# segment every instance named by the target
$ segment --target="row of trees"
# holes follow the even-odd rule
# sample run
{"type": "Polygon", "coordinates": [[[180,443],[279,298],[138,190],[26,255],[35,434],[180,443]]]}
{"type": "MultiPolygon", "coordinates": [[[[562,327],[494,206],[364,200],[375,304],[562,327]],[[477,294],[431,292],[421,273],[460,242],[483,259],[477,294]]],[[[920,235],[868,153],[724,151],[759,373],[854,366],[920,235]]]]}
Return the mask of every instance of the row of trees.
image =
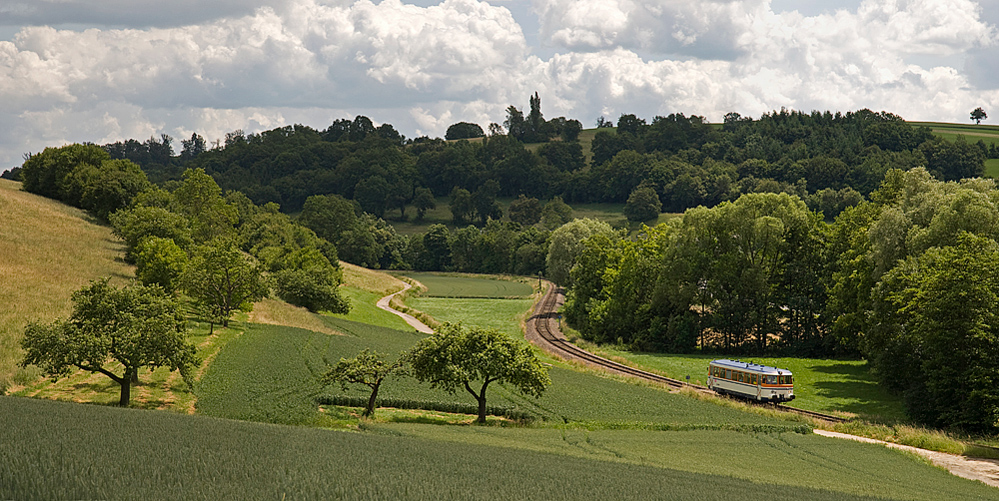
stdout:
{"type": "MultiPolygon", "coordinates": [[[[557,248],[565,253],[559,273],[549,264],[550,276],[569,288],[564,315],[586,337],[598,342],[621,342],[643,350],[682,352],[702,350],[755,354],[778,353],[813,356],[863,355],[886,386],[902,395],[912,417],[928,424],[985,433],[999,431],[999,392],[996,385],[999,355],[999,281],[999,190],[993,180],[939,181],[927,169],[891,170],[869,200],[847,208],[830,225],[792,194],[750,194],[712,208],[689,209],[682,218],[642,231],[636,238],[625,238],[598,224],[575,221],[555,232],[576,226],[576,235],[557,248]]],[[[557,254],[554,234],[548,257],[557,254]]]]}
{"type": "MultiPolygon", "coordinates": [[[[477,142],[440,140],[424,137],[407,140],[387,124],[377,127],[365,116],[339,120],[324,131],[296,125],[248,135],[238,131],[228,134],[224,142],[206,150],[203,138],[193,134],[178,157],[162,154],[170,148],[169,137],[105,145],[113,158],[136,161],[157,183],[179,178],[183,167],[202,168],[226,190],[241,191],[257,204],[276,202],[287,212],[299,212],[310,195],[337,194],[359,203],[363,211],[378,217],[407,218],[406,205],[426,206],[427,197],[445,198],[458,188],[473,194],[495,183],[495,196],[549,198],[559,195],[570,202],[625,202],[642,183],[656,191],[664,211],[679,212],[699,205],[712,206],[745,193],[790,191],[804,199],[824,190],[850,189],[864,196],[875,190],[887,169],[923,166],[940,179],[952,180],[981,175],[985,158],[999,158],[996,145],[934,139],[927,128],[914,128],[895,115],[864,110],[842,114],[780,110],[753,120],[731,112],[720,127],[706,123],[702,117],[677,114],[654,117],[650,123],[632,114],[621,115],[615,128],[601,127],[592,140],[590,161],[573,133],[551,141],[553,130],[576,130],[574,120],[544,120],[537,95],[531,97],[531,111],[526,117],[514,107],[508,109],[507,131],[497,125],[477,142]],[[537,147],[524,147],[531,141],[548,141],[537,147]]],[[[460,122],[449,128],[448,138],[484,136],[479,125],[460,122]]]]}
{"type": "Polygon", "coordinates": [[[202,170],[189,170],[168,190],[152,186],[139,168],[127,160],[110,160],[105,149],[92,145],[72,145],[60,148],[48,148],[24,163],[24,189],[73,203],[112,223],[113,232],[125,242],[125,259],[136,264],[137,283],[118,290],[103,279],[73,294],[74,310],[72,317],[49,324],[30,324],[21,343],[26,353],[23,365],[36,364],[48,374],[57,378],[77,369],[103,373],[121,386],[121,405],[128,405],[130,387],[140,367],[179,369],[184,377],[196,362],[193,347],[186,340],[185,305],[192,305],[200,318],[226,326],[235,311],[248,311],[272,289],[283,300],[316,311],[346,312],[350,305],[338,294],[341,275],[335,247],[280,212],[275,204],[259,207],[237,191],[224,196],[218,184],[202,170]],[[111,368],[116,363],[122,366],[120,374],[111,368]]]}

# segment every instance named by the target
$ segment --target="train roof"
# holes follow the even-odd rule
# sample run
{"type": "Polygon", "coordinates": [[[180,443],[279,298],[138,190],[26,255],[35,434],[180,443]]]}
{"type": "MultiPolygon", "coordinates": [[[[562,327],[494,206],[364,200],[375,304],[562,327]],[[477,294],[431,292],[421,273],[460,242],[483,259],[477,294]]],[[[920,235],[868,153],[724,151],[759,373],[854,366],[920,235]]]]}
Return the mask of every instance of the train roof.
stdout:
{"type": "Polygon", "coordinates": [[[736,360],[722,359],[711,361],[710,364],[722,367],[760,373],[768,375],[793,375],[791,371],[786,369],[780,369],[775,367],[762,365],[749,362],[745,362],[736,360]]]}

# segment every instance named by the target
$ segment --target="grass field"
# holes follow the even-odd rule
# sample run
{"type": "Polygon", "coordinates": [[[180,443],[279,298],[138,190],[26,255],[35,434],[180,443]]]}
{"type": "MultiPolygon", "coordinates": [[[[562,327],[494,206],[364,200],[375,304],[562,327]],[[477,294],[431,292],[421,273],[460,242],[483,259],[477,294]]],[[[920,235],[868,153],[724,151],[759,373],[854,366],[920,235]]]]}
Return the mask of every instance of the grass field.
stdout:
{"type": "MultiPolygon", "coordinates": [[[[739,360],[790,369],[794,375],[796,398],[792,405],[803,409],[861,417],[878,422],[899,422],[907,420],[900,398],[890,394],[880,386],[869,372],[866,361],[790,358],[744,357],[739,360]]],[[[636,353],[604,346],[594,349],[615,360],[622,361],[678,379],[685,379],[689,374],[691,383],[706,385],[706,367],[710,360],[727,357],[716,355],[682,355],[647,353],[636,353]]]]}
{"type": "Polygon", "coordinates": [[[363,434],[171,414],[5,397],[0,403],[0,475],[0,497],[16,499],[450,499],[758,499],[777,500],[914,499],[996,499],[995,490],[978,483],[962,480],[904,455],[880,447],[791,434],[747,434],[731,432],[600,432],[408,425],[373,426],[363,434]]]}
{"type": "Polygon", "coordinates": [[[987,159],[985,162],[985,175],[992,178],[999,179],[999,159],[987,159]]]}
{"type": "Polygon", "coordinates": [[[118,286],[134,276],[133,268],[122,261],[123,247],[108,227],[97,224],[83,212],[52,200],[20,191],[20,183],[0,179],[0,260],[0,394],[13,385],[22,385],[37,379],[38,371],[17,369],[21,356],[19,342],[28,321],[48,322],[71,313],[70,294],[95,279],[110,276],[118,286]]]}
{"type": "Polygon", "coordinates": [[[423,297],[452,298],[524,298],[530,296],[534,291],[531,285],[523,281],[498,277],[484,276],[463,276],[452,274],[407,272],[403,275],[418,281],[427,287],[427,291],[422,294],[423,297]]]}

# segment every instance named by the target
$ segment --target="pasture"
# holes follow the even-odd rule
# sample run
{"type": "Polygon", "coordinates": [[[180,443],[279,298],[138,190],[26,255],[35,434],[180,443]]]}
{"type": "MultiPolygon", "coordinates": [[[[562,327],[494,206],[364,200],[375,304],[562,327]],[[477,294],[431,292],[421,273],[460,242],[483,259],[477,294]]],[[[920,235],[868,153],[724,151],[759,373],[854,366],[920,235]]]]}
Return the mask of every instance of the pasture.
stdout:
{"type": "Polygon", "coordinates": [[[56,201],[21,191],[19,182],[0,179],[0,215],[3,219],[0,229],[0,344],[0,394],[33,381],[39,376],[38,370],[24,370],[17,367],[22,355],[19,345],[25,327],[29,321],[50,322],[71,313],[70,294],[95,279],[110,276],[115,284],[120,285],[134,276],[134,268],[122,261],[123,246],[108,227],[97,224],[84,212],[56,201]]]}

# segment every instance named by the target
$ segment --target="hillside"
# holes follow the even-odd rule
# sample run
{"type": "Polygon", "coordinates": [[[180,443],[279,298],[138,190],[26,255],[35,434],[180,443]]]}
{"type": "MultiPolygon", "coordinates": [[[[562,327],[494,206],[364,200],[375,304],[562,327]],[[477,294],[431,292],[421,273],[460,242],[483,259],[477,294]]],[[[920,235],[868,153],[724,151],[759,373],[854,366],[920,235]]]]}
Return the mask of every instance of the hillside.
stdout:
{"type": "Polygon", "coordinates": [[[84,212],[53,200],[21,191],[21,183],[0,179],[0,257],[0,314],[0,394],[13,385],[23,384],[35,378],[36,373],[20,370],[17,366],[20,356],[19,341],[28,322],[34,320],[46,322],[70,313],[70,294],[94,279],[110,276],[116,281],[123,281],[134,276],[133,268],[122,261],[122,245],[107,226],[97,224],[84,212]]]}

